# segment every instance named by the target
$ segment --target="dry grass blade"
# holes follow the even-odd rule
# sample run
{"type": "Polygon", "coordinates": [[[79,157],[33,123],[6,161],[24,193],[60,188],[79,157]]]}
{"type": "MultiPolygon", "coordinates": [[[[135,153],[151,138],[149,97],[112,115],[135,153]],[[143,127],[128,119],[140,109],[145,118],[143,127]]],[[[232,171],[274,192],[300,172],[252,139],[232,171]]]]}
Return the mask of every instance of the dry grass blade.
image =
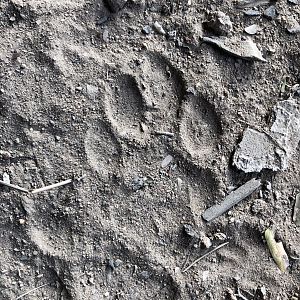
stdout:
{"type": "Polygon", "coordinates": [[[183,273],[190,269],[193,266],[199,262],[199,261],[208,256],[214,252],[227,245],[228,244],[230,243],[228,242],[224,242],[226,243],[221,244],[218,246],[214,248],[194,261],[187,267],[182,271],[183,273]]]}
{"type": "Polygon", "coordinates": [[[29,190],[26,189],[16,185],[5,182],[1,180],[0,179],[0,184],[8,187],[12,189],[14,189],[25,193],[29,193],[29,190]]]}
{"type": "Polygon", "coordinates": [[[50,185],[40,188],[33,190],[32,193],[35,194],[41,192],[47,191],[58,187],[66,185],[72,183],[73,180],[71,179],[70,179],[57,183],[50,185]]]}
{"type": "Polygon", "coordinates": [[[33,292],[34,291],[39,289],[50,284],[47,284],[49,283],[45,284],[44,284],[35,288],[32,289],[21,295],[16,298],[16,300],[20,299],[33,292]]]}
{"type": "Polygon", "coordinates": [[[47,191],[55,188],[70,184],[71,183],[75,181],[80,181],[86,177],[86,175],[84,175],[79,178],[75,179],[68,179],[64,181],[50,185],[40,188],[33,190],[32,193],[35,194],[41,192],[47,191]]]}

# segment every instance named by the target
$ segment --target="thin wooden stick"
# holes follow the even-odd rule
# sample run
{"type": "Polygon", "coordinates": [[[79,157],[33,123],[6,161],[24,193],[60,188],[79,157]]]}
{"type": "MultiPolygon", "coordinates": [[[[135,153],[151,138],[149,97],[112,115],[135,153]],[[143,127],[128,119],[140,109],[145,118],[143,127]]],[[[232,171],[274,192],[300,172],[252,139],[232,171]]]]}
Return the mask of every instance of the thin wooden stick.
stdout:
{"type": "Polygon", "coordinates": [[[44,284],[35,288],[32,289],[21,295],[16,298],[16,300],[20,299],[36,290],[37,290],[47,285],[49,285],[49,283],[45,284],[44,284]]]}
{"type": "Polygon", "coordinates": [[[252,179],[247,182],[235,190],[225,197],[225,199],[219,204],[214,205],[204,211],[202,215],[203,219],[207,221],[208,222],[213,220],[221,215],[250,195],[257,189],[261,186],[261,182],[260,179],[252,179]]]}
{"type": "Polygon", "coordinates": [[[197,263],[204,258],[208,256],[212,253],[223,247],[228,244],[230,243],[228,242],[224,242],[226,243],[221,244],[208,252],[200,257],[194,261],[187,267],[182,271],[183,273],[190,269],[193,266],[197,263]]]}
{"type": "Polygon", "coordinates": [[[84,175],[77,179],[68,179],[64,181],[50,185],[40,188],[30,191],[34,194],[41,192],[47,191],[55,188],[69,184],[75,181],[81,181],[84,177],[85,179],[86,175],[84,175]]]}
{"type": "Polygon", "coordinates": [[[11,188],[22,192],[29,193],[29,190],[26,189],[16,185],[4,182],[5,181],[0,180],[0,184],[11,188]]]}
{"type": "Polygon", "coordinates": [[[162,135],[170,137],[174,137],[174,133],[170,132],[159,131],[155,131],[154,134],[158,135],[162,135]]]}

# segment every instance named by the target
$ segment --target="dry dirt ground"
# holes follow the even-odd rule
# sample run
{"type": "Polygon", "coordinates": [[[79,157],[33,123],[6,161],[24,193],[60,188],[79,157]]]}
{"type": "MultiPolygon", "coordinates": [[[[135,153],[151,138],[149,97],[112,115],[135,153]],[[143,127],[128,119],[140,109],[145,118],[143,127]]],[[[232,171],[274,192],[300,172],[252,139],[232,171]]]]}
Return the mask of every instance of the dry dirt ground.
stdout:
{"type": "Polygon", "coordinates": [[[130,1],[118,13],[112,13],[101,0],[0,0],[0,173],[9,175],[11,183],[32,189],[84,174],[88,176],[81,182],[37,194],[27,194],[0,186],[0,300],[16,299],[26,293],[21,299],[217,299],[299,299],[300,265],[300,229],[291,221],[295,195],[300,191],[299,148],[294,155],[287,170],[277,173],[265,170],[258,174],[245,174],[232,166],[232,156],[245,128],[249,126],[262,130],[269,127],[272,121],[272,108],[279,101],[292,96],[300,103],[299,94],[290,88],[300,82],[300,36],[287,33],[284,20],[287,15],[300,19],[300,7],[283,0],[275,3],[279,15],[274,19],[246,16],[232,1],[130,1]],[[250,62],[239,59],[201,42],[201,37],[210,34],[201,27],[209,12],[218,10],[225,12],[233,23],[232,35],[245,36],[243,29],[254,22],[262,28],[253,38],[267,62],[250,62]],[[256,176],[264,181],[262,188],[229,212],[209,223],[203,222],[201,215],[206,208],[221,201],[228,192],[256,176]],[[276,238],[282,241],[290,259],[289,271],[281,273],[272,259],[262,233],[271,225],[276,228],[276,238]],[[229,244],[211,255],[186,272],[181,269],[206,251],[197,237],[191,238],[183,229],[187,223],[196,235],[207,234],[214,246],[226,240],[229,244]],[[151,31],[149,35],[142,32],[144,26],[153,25],[156,20],[162,25],[167,35],[151,31]],[[160,164],[168,154],[174,159],[164,168],[160,164]],[[174,136],[156,135],[160,131],[172,132],[174,136]],[[256,293],[261,287],[266,292],[264,298],[256,293]],[[239,288],[244,297],[234,296],[239,288]]]}

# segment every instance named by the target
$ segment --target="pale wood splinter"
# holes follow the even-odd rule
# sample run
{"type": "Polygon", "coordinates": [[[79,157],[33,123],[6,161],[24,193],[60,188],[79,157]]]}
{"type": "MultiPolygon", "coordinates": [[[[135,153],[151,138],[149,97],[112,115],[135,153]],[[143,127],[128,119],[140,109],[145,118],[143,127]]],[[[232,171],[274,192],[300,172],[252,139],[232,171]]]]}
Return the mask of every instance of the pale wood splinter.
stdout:
{"type": "Polygon", "coordinates": [[[79,178],[73,179],[68,179],[64,181],[57,183],[53,184],[40,188],[31,191],[31,193],[33,193],[34,194],[46,191],[59,187],[70,184],[71,183],[75,181],[79,181],[83,180],[86,176],[87,175],[84,175],[79,178]]]}
{"type": "Polygon", "coordinates": [[[13,184],[5,182],[1,180],[0,179],[0,184],[8,187],[12,189],[14,189],[25,193],[29,193],[29,190],[13,184]]]}

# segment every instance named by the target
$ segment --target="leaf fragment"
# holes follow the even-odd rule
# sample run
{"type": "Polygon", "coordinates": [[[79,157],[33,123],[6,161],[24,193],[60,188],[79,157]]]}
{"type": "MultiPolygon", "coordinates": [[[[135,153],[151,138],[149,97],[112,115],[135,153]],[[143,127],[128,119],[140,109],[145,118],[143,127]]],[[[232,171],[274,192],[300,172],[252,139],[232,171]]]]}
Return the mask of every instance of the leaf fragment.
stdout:
{"type": "Polygon", "coordinates": [[[265,232],[265,238],[267,242],[268,247],[274,260],[281,271],[281,272],[285,272],[286,271],[288,266],[289,266],[289,261],[288,256],[283,246],[282,242],[276,242],[274,235],[274,233],[269,227],[265,232]]]}

